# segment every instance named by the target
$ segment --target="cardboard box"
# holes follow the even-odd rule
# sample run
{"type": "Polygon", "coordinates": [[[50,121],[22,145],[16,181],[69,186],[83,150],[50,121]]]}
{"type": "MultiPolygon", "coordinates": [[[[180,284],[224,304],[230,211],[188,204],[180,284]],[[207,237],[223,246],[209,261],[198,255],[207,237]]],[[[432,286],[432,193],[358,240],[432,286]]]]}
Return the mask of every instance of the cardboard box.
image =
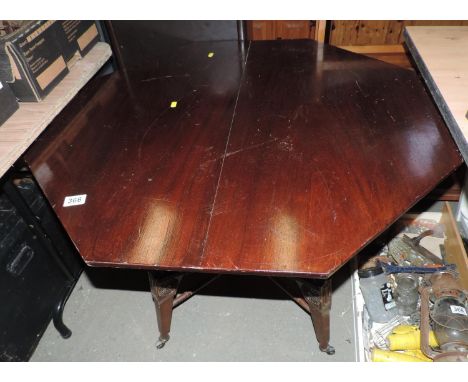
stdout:
{"type": "Polygon", "coordinates": [[[86,55],[89,51],[100,39],[97,26],[94,21],[86,20],[66,20],[62,21],[58,21],[59,34],[62,35],[59,41],[61,50],[67,64],[71,62],[76,55],[82,57],[86,55]]]}
{"type": "Polygon", "coordinates": [[[28,21],[22,20],[0,20],[0,37],[7,35],[8,35],[19,29],[24,25],[28,23],[28,21]]]}
{"type": "Polygon", "coordinates": [[[18,108],[18,103],[13,93],[9,87],[7,83],[0,81],[0,127],[18,108]]]}
{"type": "Polygon", "coordinates": [[[0,80],[7,81],[19,101],[39,101],[44,98],[63,77],[69,72],[59,42],[64,34],[58,27],[58,22],[49,20],[50,21],[31,21],[18,30],[0,39],[0,80]]]}

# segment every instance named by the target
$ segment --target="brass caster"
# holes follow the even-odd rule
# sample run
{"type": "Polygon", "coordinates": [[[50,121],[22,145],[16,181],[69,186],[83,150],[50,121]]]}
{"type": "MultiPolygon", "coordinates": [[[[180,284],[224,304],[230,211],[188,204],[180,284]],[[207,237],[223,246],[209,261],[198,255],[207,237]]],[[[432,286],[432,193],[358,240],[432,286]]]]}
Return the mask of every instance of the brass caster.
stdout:
{"type": "Polygon", "coordinates": [[[169,339],[169,337],[167,338],[163,338],[165,339],[159,338],[159,339],[157,343],[156,344],[156,348],[158,349],[162,349],[165,345],[166,343],[169,339]]]}
{"type": "Polygon", "coordinates": [[[321,351],[327,353],[329,355],[334,355],[335,353],[335,348],[332,346],[328,345],[325,349],[320,348],[321,351]]]}

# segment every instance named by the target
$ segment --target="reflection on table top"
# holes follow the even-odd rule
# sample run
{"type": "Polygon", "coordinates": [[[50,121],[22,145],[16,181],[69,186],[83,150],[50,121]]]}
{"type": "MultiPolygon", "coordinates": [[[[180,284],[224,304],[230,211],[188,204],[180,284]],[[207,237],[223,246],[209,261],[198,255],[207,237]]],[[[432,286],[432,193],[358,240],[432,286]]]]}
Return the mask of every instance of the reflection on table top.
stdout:
{"type": "Polygon", "coordinates": [[[449,133],[415,73],[374,60],[310,41],[271,41],[242,46],[235,42],[191,43],[175,48],[154,60],[154,66],[148,65],[94,81],[75,100],[25,156],[35,176],[85,261],[90,265],[176,270],[188,270],[324,277],[329,276],[422,197],[462,162],[449,133]],[[86,204],[63,208],[65,196],[87,194],[86,204]]]}

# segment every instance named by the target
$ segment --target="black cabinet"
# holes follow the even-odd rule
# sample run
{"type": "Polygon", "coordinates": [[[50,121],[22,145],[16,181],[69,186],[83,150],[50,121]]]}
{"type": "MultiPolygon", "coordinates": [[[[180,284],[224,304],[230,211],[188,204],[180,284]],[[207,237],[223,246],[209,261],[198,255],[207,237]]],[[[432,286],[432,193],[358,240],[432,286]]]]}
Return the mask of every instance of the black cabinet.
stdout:
{"type": "Polygon", "coordinates": [[[59,254],[61,259],[68,270],[74,278],[78,277],[83,269],[84,263],[75,248],[52,209],[35,182],[31,176],[25,176],[14,180],[14,184],[20,194],[32,212],[38,220],[47,235],[52,241],[59,254]]]}
{"type": "Polygon", "coordinates": [[[37,230],[10,196],[4,193],[0,193],[0,361],[23,361],[29,359],[52,317],[60,314],[64,304],[83,268],[82,261],[74,249],[34,181],[28,177],[17,179],[11,184],[17,196],[21,198],[43,230],[37,230]],[[53,255],[46,244],[52,245],[56,250],[53,255]]]}

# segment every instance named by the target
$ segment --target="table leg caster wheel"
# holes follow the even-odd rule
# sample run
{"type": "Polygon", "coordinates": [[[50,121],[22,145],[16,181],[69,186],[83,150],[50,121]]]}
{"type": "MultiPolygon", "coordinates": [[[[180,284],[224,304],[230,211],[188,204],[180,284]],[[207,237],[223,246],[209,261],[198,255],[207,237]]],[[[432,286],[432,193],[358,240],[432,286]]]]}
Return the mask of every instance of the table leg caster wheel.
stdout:
{"type": "Polygon", "coordinates": [[[156,348],[158,349],[162,349],[165,345],[166,343],[169,339],[169,337],[167,338],[160,338],[156,344],[156,348]]]}
{"type": "Polygon", "coordinates": [[[320,348],[321,351],[327,353],[329,355],[334,355],[335,353],[335,348],[332,346],[328,345],[325,349],[320,348]]]}

